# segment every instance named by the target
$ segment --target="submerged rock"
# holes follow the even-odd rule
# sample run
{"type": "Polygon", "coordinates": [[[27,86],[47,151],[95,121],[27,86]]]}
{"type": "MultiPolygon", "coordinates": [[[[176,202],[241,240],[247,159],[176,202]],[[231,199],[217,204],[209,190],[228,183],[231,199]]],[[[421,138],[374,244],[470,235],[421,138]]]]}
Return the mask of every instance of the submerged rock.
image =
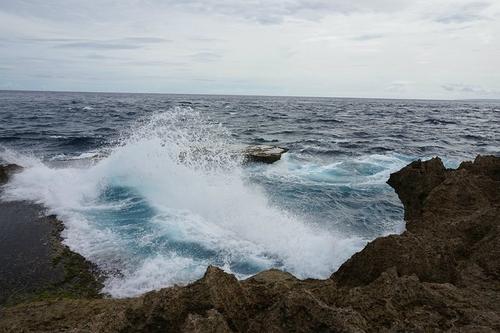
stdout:
{"type": "Polygon", "coordinates": [[[22,170],[22,167],[18,165],[14,164],[7,164],[5,165],[0,165],[0,185],[7,183],[11,175],[22,170]]]}
{"type": "Polygon", "coordinates": [[[259,162],[264,163],[271,164],[281,159],[281,156],[288,151],[288,149],[276,146],[261,145],[252,146],[248,147],[243,150],[243,154],[247,162],[259,162]]]}
{"type": "Polygon", "coordinates": [[[423,162],[414,162],[391,176],[389,184],[394,187],[405,207],[406,212],[407,230],[401,235],[392,235],[376,239],[346,262],[327,280],[299,280],[292,275],[278,270],[265,271],[242,281],[215,267],[209,267],[203,278],[186,286],[176,286],[148,293],[140,297],[121,300],[105,299],[89,299],[28,303],[0,310],[0,331],[65,332],[334,332],[497,332],[500,328],[500,157],[478,156],[474,162],[463,163],[457,170],[446,170],[438,158],[423,162]]]}

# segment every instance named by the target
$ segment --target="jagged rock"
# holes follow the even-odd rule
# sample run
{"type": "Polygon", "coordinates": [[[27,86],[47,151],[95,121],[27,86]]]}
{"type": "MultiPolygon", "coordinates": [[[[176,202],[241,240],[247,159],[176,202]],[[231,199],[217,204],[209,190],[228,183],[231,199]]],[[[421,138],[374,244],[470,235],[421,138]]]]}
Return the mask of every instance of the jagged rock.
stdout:
{"type": "Polygon", "coordinates": [[[257,146],[252,146],[245,148],[243,152],[245,159],[249,162],[259,162],[264,163],[271,164],[281,159],[281,156],[289,150],[281,147],[265,145],[255,145],[257,146]]]}
{"type": "Polygon", "coordinates": [[[182,332],[205,333],[228,333],[232,332],[224,318],[217,310],[213,309],[207,311],[205,315],[189,314],[182,328],[182,332]]]}
{"type": "Polygon", "coordinates": [[[18,165],[14,164],[8,164],[6,165],[0,165],[0,185],[7,183],[11,175],[22,170],[22,167],[18,165]]]}
{"type": "Polygon", "coordinates": [[[407,231],[402,234],[379,238],[369,244],[340,267],[333,277],[339,284],[347,286],[356,286],[369,284],[391,267],[395,267],[399,275],[416,275],[421,281],[465,285],[473,279],[478,283],[500,277],[500,260],[493,257],[500,256],[500,208],[500,182],[497,176],[500,169],[500,158],[479,156],[474,163],[463,164],[458,170],[445,170],[439,158],[424,162],[414,162],[390,177],[389,184],[394,187],[405,207],[407,222],[407,231]],[[484,277],[478,279],[469,275],[472,271],[484,277]]]}
{"type": "Polygon", "coordinates": [[[394,188],[405,208],[405,220],[410,221],[420,216],[423,201],[431,191],[445,179],[446,175],[446,170],[442,162],[439,158],[434,158],[424,162],[418,160],[413,162],[396,173],[391,174],[387,183],[394,188]]]}
{"type": "Polygon", "coordinates": [[[376,239],[346,262],[329,280],[299,280],[289,273],[273,270],[266,271],[242,281],[215,267],[209,267],[202,279],[183,287],[176,286],[148,293],[140,297],[122,300],[105,299],[87,300],[62,300],[55,302],[28,303],[0,310],[0,331],[63,332],[317,332],[500,332],[500,157],[478,156],[473,163],[464,163],[456,170],[446,170],[439,159],[415,162],[392,175],[389,182],[396,190],[406,209],[407,229],[402,235],[393,235],[376,239]]]}

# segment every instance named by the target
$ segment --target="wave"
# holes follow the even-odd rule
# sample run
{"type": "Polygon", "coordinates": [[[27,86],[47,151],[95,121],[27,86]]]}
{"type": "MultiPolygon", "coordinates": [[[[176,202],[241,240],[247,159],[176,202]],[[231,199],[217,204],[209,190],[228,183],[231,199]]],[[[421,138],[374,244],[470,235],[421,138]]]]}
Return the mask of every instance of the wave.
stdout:
{"type": "Polygon", "coordinates": [[[304,184],[319,184],[327,186],[332,186],[339,185],[352,187],[352,188],[370,185],[384,185],[391,173],[400,169],[410,162],[413,158],[403,155],[394,153],[389,155],[375,154],[343,159],[333,163],[323,163],[311,161],[306,162],[289,154],[284,155],[281,162],[266,167],[257,165],[254,166],[258,174],[262,173],[268,176],[268,178],[279,178],[304,184]]]}
{"type": "Polygon", "coordinates": [[[440,119],[433,118],[429,118],[424,120],[421,122],[425,124],[440,125],[456,125],[457,123],[456,121],[440,119]]]}
{"type": "Polygon", "coordinates": [[[70,146],[76,148],[85,148],[89,146],[95,146],[103,143],[104,139],[100,137],[92,136],[74,136],[70,137],[66,137],[58,138],[60,141],[59,145],[64,147],[65,146],[70,146]]]}
{"type": "Polygon", "coordinates": [[[157,288],[193,281],[201,276],[208,264],[216,264],[241,278],[272,267],[284,269],[302,278],[325,278],[353,253],[365,244],[366,240],[359,237],[343,235],[331,228],[314,224],[270,203],[263,189],[247,180],[240,160],[233,152],[229,134],[225,128],[189,108],[176,108],[137,122],[106,157],[84,168],[67,166],[55,168],[36,159],[3,153],[3,158],[28,167],[5,186],[4,199],[29,199],[43,204],[62,219],[66,226],[63,236],[67,245],[109,272],[120,271],[120,274],[111,274],[105,283],[105,291],[116,297],[132,296],[157,288]]]}

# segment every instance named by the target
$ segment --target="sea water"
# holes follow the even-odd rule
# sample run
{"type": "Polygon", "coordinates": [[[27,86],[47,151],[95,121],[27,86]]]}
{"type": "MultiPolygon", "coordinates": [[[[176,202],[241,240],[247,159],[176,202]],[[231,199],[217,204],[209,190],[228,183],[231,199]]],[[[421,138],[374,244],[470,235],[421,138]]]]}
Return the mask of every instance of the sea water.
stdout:
{"type": "Polygon", "coordinates": [[[477,154],[498,154],[500,145],[500,103],[489,101],[415,101],[274,97],[14,92],[0,92],[0,158],[5,162],[18,163],[26,168],[4,187],[3,200],[26,199],[41,203],[65,222],[64,242],[72,249],[98,265],[107,275],[104,291],[115,297],[131,296],[170,285],[188,283],[202,276],[208,265],[216,265],[242,279],[265,269],[276,268],[291,272],[300,278],[326,278],[369,241],[381,235],[403,232],[404,227],[402,206],[393,190],[386,183],[389,175],[414,159],[440,155],[448,167],[456,167],[461,160],[473,158],[477,154]],[[291,150],[273,165],[245,164],[238,153],[246,144],[271,144],[286,146],[291,150]]]}

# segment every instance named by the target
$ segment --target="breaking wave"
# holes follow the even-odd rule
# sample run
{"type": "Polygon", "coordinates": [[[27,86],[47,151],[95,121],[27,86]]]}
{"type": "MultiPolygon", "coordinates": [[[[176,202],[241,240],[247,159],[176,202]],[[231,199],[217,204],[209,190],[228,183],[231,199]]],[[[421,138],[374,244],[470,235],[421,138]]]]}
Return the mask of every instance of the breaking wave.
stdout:
{"type": "MultiPolygon", "coordinates": [[[[162,287],[190,282],[200,277],[209,264],[217,265],[241,278],[272,267],[280,268],[301,277],[326,278],[345,260],[367,242],[361,237],[342,234],[327,224],[314,223],[273,203],[261,186],[249,180],[225,128],[189,108],[176,108],[154,115],[134,125],[106,155],[87,164],[73,164],[57,165],[9,152],[2,153],[2,158],[28,167],[5,186],[5,199],[29,199],[43,204],[62,219],[66,226],[63,236],[68,246],[95,263],[108,273],[104,291],[115,297],[131,296],[162,287]]],[[[287,165],[292,176],[317,181],[325,181],[324,177],[343,177],[336,173],[343,168],[312,166],[306,169],[291,164],[285,160],[282,165],[287,165]]],[[[376,169],[366,181],[377,181],[388,170],[376,169]]]]}

